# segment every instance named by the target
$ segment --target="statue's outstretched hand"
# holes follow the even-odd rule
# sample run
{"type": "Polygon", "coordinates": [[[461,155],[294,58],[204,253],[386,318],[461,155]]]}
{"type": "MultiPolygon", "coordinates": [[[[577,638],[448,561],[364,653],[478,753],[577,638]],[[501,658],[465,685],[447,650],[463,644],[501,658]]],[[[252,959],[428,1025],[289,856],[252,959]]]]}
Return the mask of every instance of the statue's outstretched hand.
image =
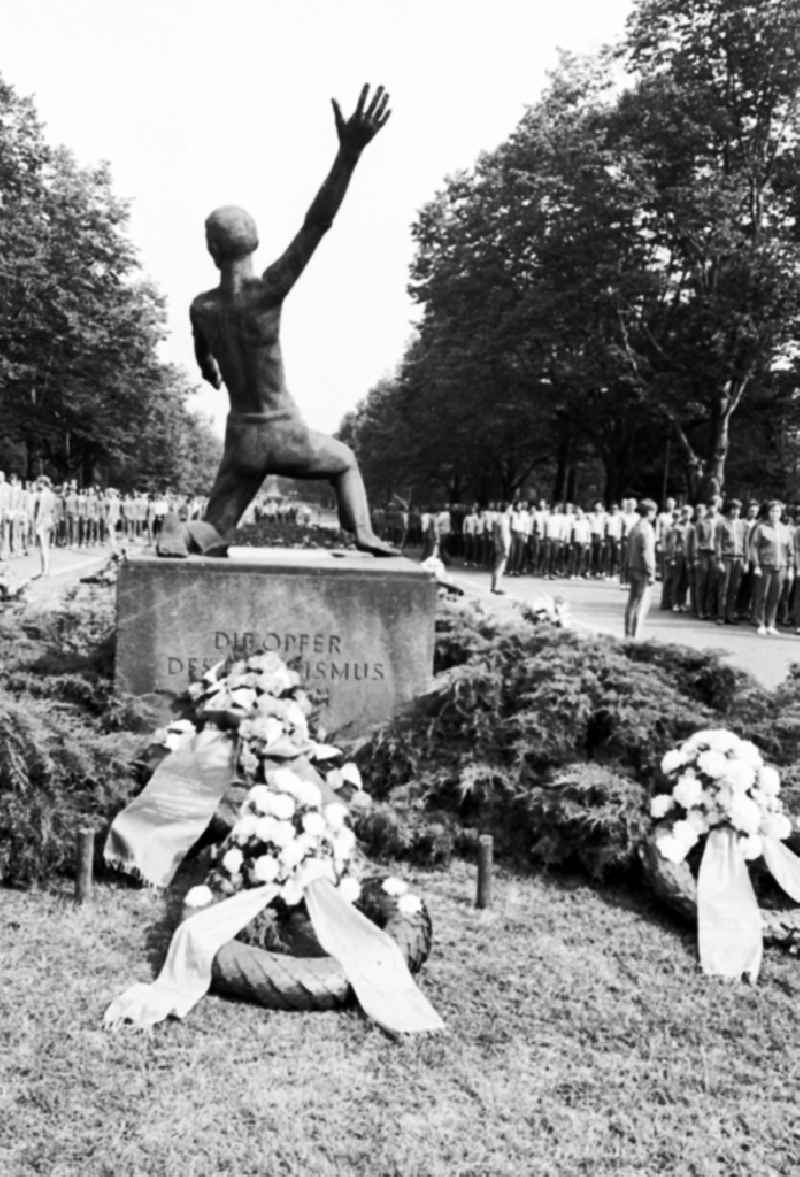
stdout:
{"type": "Polygon", "coordinates": [[[346,149],[358,153],[362,151],[389,119],[390,113],[388,107],[389,97],[383,86],[378,87],[371,99],[369,97],[369,85],[365,84],[361,90],[355,112],[349,119],[345,120],[338,102],[332,98],[337,133],[341,146],[346,149]]]}

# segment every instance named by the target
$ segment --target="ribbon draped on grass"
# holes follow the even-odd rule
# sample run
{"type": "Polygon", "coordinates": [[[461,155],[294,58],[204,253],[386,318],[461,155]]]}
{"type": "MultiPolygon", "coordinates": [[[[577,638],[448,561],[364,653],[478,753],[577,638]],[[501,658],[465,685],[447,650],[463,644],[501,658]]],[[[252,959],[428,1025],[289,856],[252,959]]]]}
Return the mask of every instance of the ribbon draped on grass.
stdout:
{"type": "MultiPolygon", "coordinates": [[[[146,788],[113,822],[104,852],[107,861],[157,886],[167,886],[187,852],[207,828],[232,778],[234,745],[228,733],[210,725],[160,762],[146,788]]],[[[394,1034],[443,1030],[443,1023],[416,985],[397,944],[346,901],[327,879],[317,878],[304,889],[304,899],[319,943],[340,965],[366,1014],[394,1034]]],[[[215,954],[281,893],[278,887],[268,884],[243,890],[188,917],[174,933],[162,971],[153,983],[135,983],[109,1005],[103,1020],[110,1029],[128,1023],[145,1029],[169,1017],[183,1018],[209,989],[215,954]]],[[[293,748],[299,775],[321,779],[301,753],[305,748],[293,748]]],[[[316,746],[323,755],[337,752],[325,746],[316,746]]]]}
{"type": "MultiPolygon", "coordinates": [[[[444,1030],[442,1021],[415,984],[396,943],[348,903],[326,878],[310,882],[304,893],[309,916],[322,948],[339,962],[364,1012],[393,1035],[444,1030]]],[[[244,890],[185,919],[174,935],[162,970],[155,982],[134,984],[109,1005],[103,1020],[112,1030],[127,1022],[145,1029],[171,1016],[183,1018],[210,988],[213,959],[221,947],[230,940],[276,896],[278,888],[268,885],[244,890]]]]}
{"type": "MultiPolygon", "coordinates": [[[[739,979],[745,973],[753,983],[757,979],[762,957],[762,919],[739,838],[733,829],[725,827],[711,829],[704,848],[697,883],[697,911],[698,949],[702,971],[706,974],[739,979]]],[[[763,855],[766,865],[776,882],[795,902],[800,902],[800,860],[778,839],[763,837],[763,855]]]]}

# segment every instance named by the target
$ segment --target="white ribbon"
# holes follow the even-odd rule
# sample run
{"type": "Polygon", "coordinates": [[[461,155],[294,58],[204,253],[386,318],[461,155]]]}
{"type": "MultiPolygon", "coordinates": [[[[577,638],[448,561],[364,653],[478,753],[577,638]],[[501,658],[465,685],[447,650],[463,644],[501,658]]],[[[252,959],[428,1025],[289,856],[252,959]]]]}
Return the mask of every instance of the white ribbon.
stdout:
{"type": "MultiPolygon", "coordinates": [[[[414,983],[398,946],[343,898],[327,879],[316,879],[306,888],[305,897],[312,924],[323,949],[339,962],[365,1013],[394,1034],[443,1030],[442,1021],[414,983]]],[[[182,1019],[210,988],[213,960],[219,949],[256,916],[278,893],[273,884],[242,891],[187,918],[175,932],[162,971],[152,984],[136,983],[113,1001],[104,1014],[104,1025],[114,1030],[126,1022],[145,1029],[170,1016],[182,1019]]]]}
{"type": "MultiPolygon", "coordinates": [[[[752,983],[757,979],[762,957],[762,919],[738,836],[731,828],[716,828],[709,833],[704,850],[697,881],[697,912],[698,948],[702,972],[736,979],[746,974],[752,983]]],[[[780,840],[763,837],[763,858],[776,882],[795,901],[800,902],[800,860],[780,840]]]]}

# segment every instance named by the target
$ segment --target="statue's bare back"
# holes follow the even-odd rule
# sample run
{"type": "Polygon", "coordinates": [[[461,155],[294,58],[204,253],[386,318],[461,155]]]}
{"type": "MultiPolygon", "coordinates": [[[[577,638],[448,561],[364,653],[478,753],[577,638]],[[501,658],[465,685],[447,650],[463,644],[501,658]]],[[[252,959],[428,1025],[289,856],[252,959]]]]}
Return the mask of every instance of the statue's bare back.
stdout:
{"type": "Polygon", "coordinates": [[[205,222],[208,249],[221,274],[219,286],[196,297],[190,309],[196,357],[204,379],[218,389],[224,381],[230,401],[224,453],[204,519],[205,531],[165,527],[159,550],[164,555],[187,554],[192,547],[211,553],[224,551],[223,536],[233,528],[269,473],[329,481],[335,489],[342,527],[354,533],[358,548],[384,557],[400,554],[372,532],[365,489],[354,454],[344,443],[308,428],[286,386],[279,336],[282,305],[337,213],[360,154],[389,118],[388,96],[380,86],[370,100],[368,86],[363,86],[354,114],[346,121],[335,99],[333,105],[339,148],[332,167],[310,207],[301,228],[285,252],[259,277],[253,273],[252,256],[259,243],[255,223],[248,213],[234,205],[215,209],[205,222]]]}

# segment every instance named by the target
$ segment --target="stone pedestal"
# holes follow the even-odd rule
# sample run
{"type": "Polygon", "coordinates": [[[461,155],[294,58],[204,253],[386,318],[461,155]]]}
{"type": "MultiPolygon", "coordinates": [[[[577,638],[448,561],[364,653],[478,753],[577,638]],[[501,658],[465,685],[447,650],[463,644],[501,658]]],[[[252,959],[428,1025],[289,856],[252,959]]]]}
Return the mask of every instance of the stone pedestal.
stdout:
{"type": "Polygon", "coordinates": [[[276,651],[300,673],[309,687],[327,694],[320,718],[329,733],[355,734],[374,723],[389,718],[399,706],[429,689],[433,664],[435,581],[430,572],[403,558],[380,560],[359,553],[285,549],[234,549],[227,559],[131,557],[120,566],[118,585],[117,689],[139,696],[156,696],[164,714],[189,682],[230,653],[241,656],[261,650],[276,651]]]}

